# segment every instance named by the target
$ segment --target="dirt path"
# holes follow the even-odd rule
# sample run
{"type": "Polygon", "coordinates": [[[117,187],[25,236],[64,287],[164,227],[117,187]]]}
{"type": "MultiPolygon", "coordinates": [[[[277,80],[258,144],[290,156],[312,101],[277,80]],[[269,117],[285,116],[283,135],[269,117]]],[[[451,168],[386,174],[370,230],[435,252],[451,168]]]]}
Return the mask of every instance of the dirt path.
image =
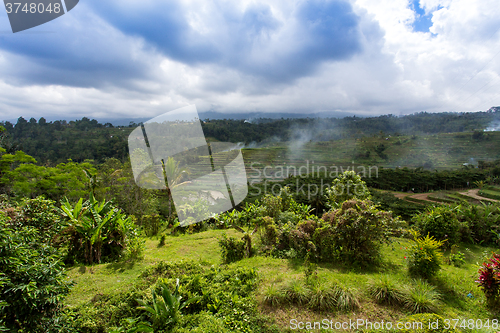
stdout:
{"type": "Polygon", "coordinates": [[[394,196],[399,199],[405,200],[407,198],[413,198],[415,199],[422,200],[434,203],[438,203],[438,201],[435,201],[428,198],[428,194],[430,193],[421,193],[417,194],[407,193],[395,193],[394,196]]]}
{"type": "Polygon", "coordinates": [[[474,199],[482,201],[499,202],[500,202],[500,200],[491,199],[483,197],[479,195],[478,196],[479,189],[473,189],[466,192],[460,193],[461,195],[465,195],[474,199]]]}
{"type": "Polygon", "coordinates": [[[420,194],[415,194],[410,196],[410,197],[415,199],[422,200],[434,203],[439,203],[438,201],[432,200],[428,198],[428,195],[431,193],[418,193],[420,194]]]}

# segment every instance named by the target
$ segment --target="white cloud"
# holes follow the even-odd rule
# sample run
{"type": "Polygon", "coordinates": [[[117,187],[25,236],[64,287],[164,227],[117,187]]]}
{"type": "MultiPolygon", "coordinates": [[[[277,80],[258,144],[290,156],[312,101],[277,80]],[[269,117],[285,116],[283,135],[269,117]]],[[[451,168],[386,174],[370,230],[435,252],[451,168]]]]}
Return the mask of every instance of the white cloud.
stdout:
{"type": "MultiPolygon", "coordinates": [[[[319,35],[322,30],[313,30],[321,48],[314,44],[303,23],[298,20],[297,11],[305,3],[286,1],[257,2],[182,0],[175,6],[186,18],[186,27],[203,38],[205,44],[188,45],[189,40],[181,40],[171,45],[162,44],[176,31],[157,32],[151,35],[134,26],[127,26],[120,13],[111,19],[108,12],[100,12],[100,2],[79,5],[59,22],[53,21],[58,33],[49,35],[0,35],[0,119],[58,116],[62,118],[93,117],[150,117],[181,106],[195,103],[200,111],[245,112],[251,111],[314,112],[325,110],[339,110],[370,114],[390,113],[399,114],[425,110],[430,112],[485,110],[500,102],[500,24],[498,20],[500,9],[495,0],[420,0],[421,6],[432,15],[432,26],[429,33],[415,32],[412,27],[415,16],[408,0],[352,0],[353,9],[357,16],[356,37],[360,49],[340,58],[324,47],[333,39],[325,39],[319,35]],[[203,58],[202,50],[215,50],[212,56],[203,58]]],[[[125,12],[136,2],[121,2],[125,12]]],[[[139,18],[146,24],[149,16],[139,18]]],[[[0,17],[2,28],[6,19],[0,17]]]]}

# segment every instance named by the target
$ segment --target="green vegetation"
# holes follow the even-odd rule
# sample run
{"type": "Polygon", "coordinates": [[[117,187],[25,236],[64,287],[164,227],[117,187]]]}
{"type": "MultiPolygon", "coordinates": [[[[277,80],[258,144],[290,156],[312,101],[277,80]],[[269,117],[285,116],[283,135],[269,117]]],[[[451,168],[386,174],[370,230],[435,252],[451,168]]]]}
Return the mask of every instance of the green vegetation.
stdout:
{"type": "MultiPolygon", "coordinates": [[[[420,321],[438,325],[441,332],[470,331],[468,326],[444,329],[445,318],[494,320],[498,319],[499,289],[500,204],[485,198],[499,193],[500,164],[490,155],[476,167],[462,166],[456,161],[470,152],[496,154],[497,134],[474,131],[493,114],[463,115],[466,120],[442,115],[451,125],[432,125],[435,116],[423,114],[409,118],[422,120],[420,125],[413,125],[414,136],[390,135],[373,130],[403,123],[405,118],[387,117],[341,120],[344,127],[320,128],[318,132],[325,139],[306,143],[296,151],[287,150],[283,142],[263,149],[244,149],[244,157],[260,164],[258,171],[273,163],[271,175],[280,191],[253,193],[235,209],[188,227],[180,227],[169,190],[194,177],[171,158],[163,163],[169,186],[167,190],[143,190],[134,184],[130,163],[118,155],[128,130],[85,120],[67,124],[39,121],[19,122],[0,137],[0,330],[22,332],[291,332],[291,318],[314,322],[327,317],[339,321],[361,318],[380,321],[420,321]],[[88,145],[96,148],[109,143],[106,135],[120,134],[114,152],[102,150],[88,161],[71,149],[48,153],[43,165],[16,148],[13,139],[29,146],[36,134],[44,144],[41,153],[53,149],[52,137],[70,141],[69,136],[88,132],[94,138],[88,145]],[[306,175],[277,174],[282,161],[298,164],[313,155],[318,165],[332,165],[333,157],[350,164],[357,172],[341,170],[336,175],[313,172],[306,175]],[[379,168],[377,177],[362,177],[357,162],[410,165],[418,160],[414,168],[379,168]],[[420,132],[437,133],[460,125],[472,133],[424,135],[420,132]],[[446,166],[461,166],[454,170],[430,171],[431,167],[446,166]],[[347,135],[356,122],[362,134],[347,135]],[[413,195],[436,189],[430,197],[413,195]],[[437,157],[443,149],[451,150],[445,157],[437,157]],[[67,161],[68,154],[75,153],[75,161],[67,161]]],[[[268,139],[273,127],[287,140],[295,138],[289,124],[317,125],[311,120],[281,120],[253,124],[231,121],[207,121],[203,125],[213,140],[232,140],[245,133],[260,141],[268,139]],[[241,129],[241,133],[223,130],[228,126],[241,129]]],[[[71,142],[81,149],[87,133],[71,142]]],[[[253,190],[265,188],[266,183],[254,184],[253,190]]],[[[204,156],[193,163],[208,163],[204,156]]],[[[499,330],[491,325],[484,332],[499,330]]]]}

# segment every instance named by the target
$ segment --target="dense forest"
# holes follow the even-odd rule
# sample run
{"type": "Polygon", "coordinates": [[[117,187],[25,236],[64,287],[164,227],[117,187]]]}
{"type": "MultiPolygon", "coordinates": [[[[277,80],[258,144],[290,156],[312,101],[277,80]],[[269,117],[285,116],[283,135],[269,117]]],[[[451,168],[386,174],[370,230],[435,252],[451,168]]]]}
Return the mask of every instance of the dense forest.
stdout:
{"type": "MultiPolygon", "coordinates": [[[[365,136],[399,134],[433,134],[438,133],[483,131],[496,124],[500,119],[500,108],[493,108],[486,112],[462,113],[439,113],[435,114],[423,112],[400,117],[389,115],[365,118],[360,117],[330,118],[280,119],[256,119],[251,121],[226,119],[222,120],[205,119],[201,124],[207,140],[217,141],[242,142],[251,147],[259,143],[300,140],[313,141],[326,141],[365,136]]],[[[9,153],[20,150],[35,158],[38,162],[54,166],[69,159],[78,162],[92,160],[102,163],[107,158],[116,158],[124,163],[127,159],[127,138],[131,131],[141,124],[131,123],[126,127],[116,127],[109,123],[103,124],[85,117],[80,120],[70,121],[63,120],[48,122],[43,117],[38,120],[32,118],[27,120],[20,116],[16,124],[6,121],[0,123],[6,130],[0,138],[0,143],[9,153]]]]}

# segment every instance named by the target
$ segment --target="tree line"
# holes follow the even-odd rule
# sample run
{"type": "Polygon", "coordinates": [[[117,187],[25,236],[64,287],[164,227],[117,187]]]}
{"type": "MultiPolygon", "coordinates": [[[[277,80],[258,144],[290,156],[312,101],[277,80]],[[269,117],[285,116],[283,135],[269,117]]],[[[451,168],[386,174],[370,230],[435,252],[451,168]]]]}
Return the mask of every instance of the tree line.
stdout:
{"type": "MultiPolygon", "coordinates": [[[[404,133],[409,134],[430,134],[454,132],[474,132],[474,139],[481,139],[482,133],[492,122],[500,120],[500,108],[493,108],[486,112],[454,113],[432,113],[422,112],[404,116],[385,115],[374,117],[316,118],[284,119],[256,119],[251,121],[227,119],[205,119],[202,123],[203,132],[209,141],[242,142],[248,145],[270,141],[290,141],[297,140],[328,141],[346,138],[404,133]]],[[[0,144],[10,153],[21,150],[45,164],[55,165],[66,161],[70,158],[74,161],[94,160],[102,164],[107,158],[116,158],[124,163],[128,158],[127,138],[131,131],[141,124],[132,123],[128,126],[114,126],[110,123],[102,124],[96,120],[85,117],[80,120],[71,121],[61,120],[48,122],[43,116],[38,120],[31,118],[27,120],[20,116],[16,124],[6,121],[0,123],[5,129],[5,133],[0,134],[0,144]]]]}

